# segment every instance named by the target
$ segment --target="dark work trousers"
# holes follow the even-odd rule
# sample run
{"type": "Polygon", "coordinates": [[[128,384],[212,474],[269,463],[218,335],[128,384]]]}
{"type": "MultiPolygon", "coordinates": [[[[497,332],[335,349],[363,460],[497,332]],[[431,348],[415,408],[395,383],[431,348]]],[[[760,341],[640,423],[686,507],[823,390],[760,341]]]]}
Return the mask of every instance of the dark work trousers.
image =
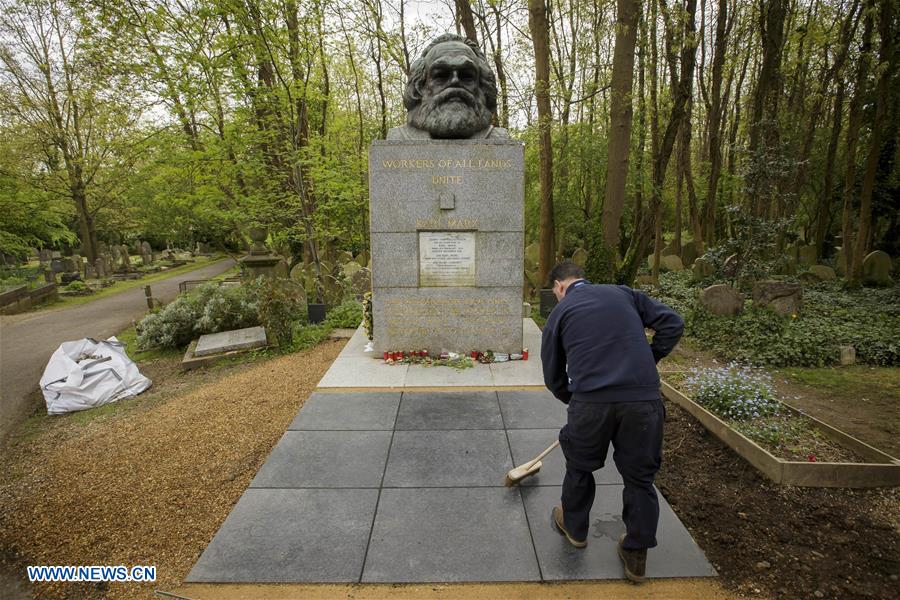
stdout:
{"type": "Polygon", "coordinates": [[[568,404],[568,423],[560,431],[559,438],[566,460],[566,469],[561,498],[566,529],[577,540],[586,540],[589,530],[589,515],[595,496],[594,471],[604,466],[609,444],[613,443],[613,458],[624,482],[622,515],[627,534],[623,546],[629,550],[655,547],[659,508],[657,496],[653,487],[654,478],[660,467],[665,409],[660,399],[649,401],[602,403],[580,401],[574,396],[568,404]]]}

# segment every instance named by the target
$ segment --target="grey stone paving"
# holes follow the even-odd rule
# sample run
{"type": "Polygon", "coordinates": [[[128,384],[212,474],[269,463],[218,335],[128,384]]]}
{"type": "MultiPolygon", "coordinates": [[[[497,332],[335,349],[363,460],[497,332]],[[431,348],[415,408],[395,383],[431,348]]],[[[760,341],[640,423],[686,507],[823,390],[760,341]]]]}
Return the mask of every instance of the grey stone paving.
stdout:
{"type": "MultiPolygon", "coordinates": [[[[541,472],[518,487],[503,487],[504,474],[514,465],[527,461],[552,442],[565,418],[565,407],[544,392],[347,393],[313,393],[187,577],[188,582],[414,582],[539,581],[624,578],[614,547],[621,531],[621,481],[609,455],[606,467],[594,473],[598,485],[588,549],[576,550],[550,527],[550,507],[558,503],[565,462],[558,448],[544,460],[541,472]]],[[[659,546],[648,554],[648,577],[714,576],[714,571],[664,499],[660,496],[659,546]]]]}

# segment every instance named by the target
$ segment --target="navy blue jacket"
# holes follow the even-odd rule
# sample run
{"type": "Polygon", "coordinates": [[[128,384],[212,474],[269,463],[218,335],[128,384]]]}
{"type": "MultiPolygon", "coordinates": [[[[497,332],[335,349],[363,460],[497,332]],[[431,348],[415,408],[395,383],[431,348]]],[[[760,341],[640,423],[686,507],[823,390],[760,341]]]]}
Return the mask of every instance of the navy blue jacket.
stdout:
{"type": "Polygon", "coordinates": [[[570,285],[565,296],[550,314],[543,330],[541,352],[545,385],[560,400],[567,403],[574,394],[579,400],[599,402],[645,401],[659,398],[659,377],[655,363],[671,352],[683,333],[684,321],[674,310],[641,292],[625,286],[594,285],[580,279],[570,285]],[[656,331],[651,344],[647,342],[645,327],[656,331]]]}

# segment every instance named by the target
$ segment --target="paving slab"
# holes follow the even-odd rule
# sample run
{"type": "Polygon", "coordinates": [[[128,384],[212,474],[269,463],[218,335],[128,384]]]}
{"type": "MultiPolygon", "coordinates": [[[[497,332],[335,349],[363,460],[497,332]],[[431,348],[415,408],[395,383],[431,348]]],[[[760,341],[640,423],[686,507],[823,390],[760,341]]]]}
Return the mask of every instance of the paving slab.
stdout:
{"type": "Polygon", "coordinates": [[[359,393],[331,392],[327,393],[315,392],[307,399],[288,429],[297,430],[393,430],[401,396],[401,392],[385,392],[359,393]]]}
{"type": "Polygon", "coordinates": [[[363,387],[379,387],[402,388],[405,384],[406,375],[409,365],[404,364],[396,365],[387,365],[381,360],[376,360],[366,355],[358,357],[350,357],[344,358],[340,354],[318,384],[318,388],[363,387]]]}
{"type": "Polygon", "coordinates": [[[487,365],[490,371],[494,386],[544,386],[543,377],[542,364],[539,358],[535,360],[531,354],[528,360],[510,361],[499,363],[492,363],[487,365]]]}
{"type": "Polygon", "coordinates": [[[396,428],[402,430],[502,429],[503,425],[496,392],[404,392],[397,417],[396,428]]]}
{"type": "Polygon", "coordinates": [[[382,491],[362,580],[366,582],[456,582],[537,581],[541,579],[525,513],[518,490],[503,488],[445,488],[441,489],[386,489],[382,491]]]}
{"type": "MultiPolygon", "coordinates": [[[[514,463],[520,465],[532,459],[552,444],[558,437],[559,429],[521,429],[507,431],[514,463]]],[[[526,486],[549,485],[561,487],[565,473],[565,458],[561,449],[557,448],[543,459],[541,469],[538,473],[523,480],[521,485],[526,486]]],[[[622,480],[612,460],[612,449],[610,449],[606,463],[603,468],[594,472],[595,483],[610,484],[621,484],[622,480]]]]}
{"type": "Polygon", "coordinates": [[[445,366],[437,366],[427,367],[420,365],[409,365],[404,383],[405,387],[432,387],[436,386],[445,387],[490,386],[494,384],[490,366],[476,363],[473,367],[459,370],[445,366]]]}
{"type": "Polygon", "coordinates": [[[200,336],[194,351],[194,356],[206,356],[219,353],[262,347],[266,346],[267,342],[265,329],[261,326],[247,328],[204,335],[200,336]]]}
{"type": "Polygon", "coordinates": [[[511,429],[561,428],[567,421],[567,406],[558,400],[547,391],[498,391],[498,396],[505,427],[511,429]]]}
{"type": "Polygon", "coordinates": [[[187,577],[187,582],[339,582],[358,581],[362,570],[379,492],[374,489],[247,489],[187,577]]]}
{"type": "Polygon", "coordinates": [[[436,487],[493,486],[502,485],[505,474],[513,467],[508,444],[504,430],[466,430],[462,431],[395,431],[383,484],[384,487],[436,487]]]}
{"type": "Polygon", "coordinates": [[[251,482],[251,488],[313,488],[317,487],[340,488],[376,488],[380,486],[390,443],[392,432],[388,431],[287,431],[272,451],[266,462],[251,482]]]}
{"type": "MultiPolygon", "coordinates": [[[[552,506],[559,503],[561,488],[554,486],[524,487],[520,489],[524,499],[532,535],[543,577],[545,581],[599,579],[618,579],[624,576],[621,563],[616,554],[616,544],[625,527],[621,520],[622,498],[622,485],[599,485],[591,513],[591,525],[587,548],[577,550],[551,526],[550,513],[552,506]]],[[[646,574],[650,578],[673,577],[701,577],[714,576],[715,572],[687,531],[674,514],[663,496],[659,493],[660,517],[657,536],[658,547],[648,551],[646,574]]]]}

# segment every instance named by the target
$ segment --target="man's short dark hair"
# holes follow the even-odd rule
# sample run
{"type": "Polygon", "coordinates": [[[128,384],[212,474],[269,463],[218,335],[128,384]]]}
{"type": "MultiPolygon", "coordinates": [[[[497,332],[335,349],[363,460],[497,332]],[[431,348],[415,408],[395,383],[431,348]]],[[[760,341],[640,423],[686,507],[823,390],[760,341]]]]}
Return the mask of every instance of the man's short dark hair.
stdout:
{"type": "Polygon", "coordinates": [[[585,272],[583,268],[577,264],[571,261],[564,261],[555,266],[550,273],[548,277],[550,286],[552,287],[555,281],[563,281],[571,278],[580,279],[585,277],[585,272]]]}

